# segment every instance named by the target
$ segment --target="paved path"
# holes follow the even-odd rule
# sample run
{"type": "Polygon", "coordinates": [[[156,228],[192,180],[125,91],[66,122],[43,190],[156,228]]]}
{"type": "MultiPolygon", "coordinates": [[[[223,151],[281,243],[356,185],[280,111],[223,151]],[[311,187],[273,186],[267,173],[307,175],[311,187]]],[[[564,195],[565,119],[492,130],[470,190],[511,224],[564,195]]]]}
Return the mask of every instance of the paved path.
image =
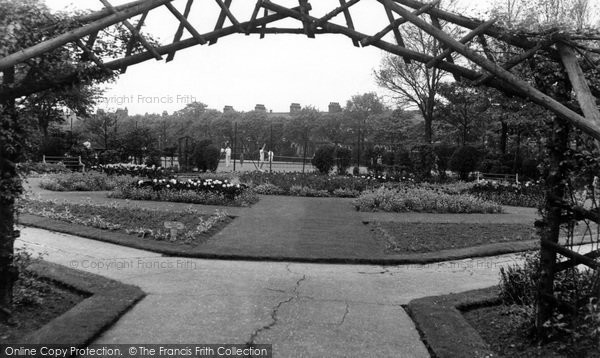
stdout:
{"type": "Polygon", "coordinates": [[[33,228],[24,228],[16,246],[27,246],[30,250],[47,253],[46,260],[101,275],[141,287],[148,295],[93,343],[272,343],[276,357],[427,357],[428,353],[402,305],[415,298],[487,287],[497,283],[499,267],[515,262],[517,256],[509,255],[492,258],[457,261],[426,265],[390,266],[308,264],[294,264],[279,262],[255,262],[168,258],[157,254],[33,228]]]}

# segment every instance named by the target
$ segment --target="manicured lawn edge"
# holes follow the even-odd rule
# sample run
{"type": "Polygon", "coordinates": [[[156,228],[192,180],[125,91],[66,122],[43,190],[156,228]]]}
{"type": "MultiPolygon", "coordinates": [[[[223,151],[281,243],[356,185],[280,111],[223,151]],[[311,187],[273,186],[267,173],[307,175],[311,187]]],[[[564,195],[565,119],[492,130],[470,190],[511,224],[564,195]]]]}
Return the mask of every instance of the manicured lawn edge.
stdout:
{"type": "Polygon", "coordinates": [[[488,288],[441,296],[429,297],[413,300],[407,305],[406,310],[414,322],[424,342],[432,356],[437,358],[478,357],[493,357],[497,355],[462,315],[461,310],[465,310],[478,307],[495,305],[500,303],[498,286],[488,288]]]}
{"type": "Polygon", "coordinates": [[[40,277],[54,282],[91,296],[82,301],[71,309],[34,332],[22,338],[19,344],[66,344],[78,347],[84,347],[90,343],[106,329],[115,322],[137,302],[145,297],[145,293],[137,287],[120,283],[94,274],[76,270],[60,265],[42,261],[29,267],[40,277]]]}
{"type": "Polygon", "coordinates": [[[387,255],[383,253],[379,256],[365,257],[354,256],[350,257],[337,256],[333,253],[317,251],[301,252],[296,255],[284,255],[276,256],[271,253],[257,250],[252,252],[252,247],[248,248],[243,252],[229,252],[213,244],[209,247],[184,245],[180,245],[167,242],[139,238],[131,235],[78,225],[23,213],[19,218],[19,224],[73,235],[164,254],[168,256],[213,259],[260,261],[284,261],[314,263],[392,265],[407,264],[423,264],[468,258],[492,256],[510,253],[533,250],[539,247],[539,241],[533,240],[496,243],[465,248],[444,250],[435,252],[387,255]]]}

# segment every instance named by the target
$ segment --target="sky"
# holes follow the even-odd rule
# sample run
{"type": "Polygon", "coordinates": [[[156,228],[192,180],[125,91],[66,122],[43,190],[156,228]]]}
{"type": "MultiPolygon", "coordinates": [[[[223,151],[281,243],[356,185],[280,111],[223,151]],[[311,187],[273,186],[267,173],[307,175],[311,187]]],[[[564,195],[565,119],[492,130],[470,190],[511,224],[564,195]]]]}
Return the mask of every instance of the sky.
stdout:
{"type": "MultiPolygon", "coordinates": [[[[393,104],[391,96],[375,83],[373,72],[378,69],[384,52],[374,47],[354,47],[350,39],[342,35],[317,35],[315,40],[302,35],[267,35],[262,41],[257,33],[250,35],[236,34],[221,38],[215,45],[198,45],[177,52],[172,62],[151,60],[132,66],[113,83],[107,85],[97,107],[111,111],[126,107],[130,114],[173,112],[195,101],[205,103],[210,108],[222,110],[225,105],[232,105],[236,111],[252,111],[256,104],[264,104],[269,112],[288,112],[291,103],[300,103],[302,107],[311,106],[326,111],[330,102],[338,102],[343,106],[354,95],[376,91],[389,105],[393,104]]],[[[363,0],[351,8],[356,30],[369,34],[376,33],[389,23],[382,6],[375,0],[363,0]]],[[[164,6],[148,14],[144,31],[151,34],[164,45],[172,41],[178,22],[164,6]]],[[[220,10],[216,2],[211,0],[195,0],[189,20],[200,33],[212,31],[220,10]]],[[[102,9],[102,2],[94,0],[45,0],[51,10],[102,9]]],[[[232,6],[234,15],[242,22],[250,18],[255,1],[235,0],[232,6]]],[[[339,6],[339,0],[313,0],[311,15],[318,17],[339,6]]],[[[462,7],[471,11],[482,10],[490,1],[462,0],[462,7]]],[[[298,27],[298,21],[285,20],[271,25],[279,27],[298,27]]],[[[171,3],[182,13],[187,0],[175,0],[171,3]]],[[[281,5],[297,6],[297,0],[274,0],[281,5]]],[[[341,13],[331,21],[341,24],[345,23],[341,13]]],[[[111,0],[112,5],[126,4],[130,0],[111,0]]],[[[186,30],[182,39],[192,36],[186,30]]],[[[225,26],[231,24],[226,20],[225,26]]]]}

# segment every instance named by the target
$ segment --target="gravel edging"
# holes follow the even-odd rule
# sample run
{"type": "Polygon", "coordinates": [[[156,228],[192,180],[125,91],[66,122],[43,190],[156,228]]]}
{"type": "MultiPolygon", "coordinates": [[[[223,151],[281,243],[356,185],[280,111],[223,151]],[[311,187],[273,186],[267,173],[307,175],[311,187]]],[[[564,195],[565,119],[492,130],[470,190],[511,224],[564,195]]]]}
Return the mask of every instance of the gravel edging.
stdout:
{"type": "Polygon", "coordinates": [[[226,248],[221,248],[214,242],[209,247],[172,244],[168,242],[143,239],[135,236],[117,232],[113,232],[28,214],[21,214],[18,219],[18,224],[116,244],[163,254],[167,256],[213,259],[257,261],[279,261],[313,263],[388,265],[413,264],[422,264],[481,257],[486,257],[533,250],[539,248],[539,240],[532,240],[495,243],[464,248],[443,250],[434,252],[386,255],[382,252],[381,256],[367,257],[346,257],[320,251],[300,252],[294,255],[275,255],[268,252],[260,251],[251,252],[252,246],[234,252],[226,248]]]}
{"type": "Polygon", "coordinates": [[[87,346],[107,328],[115,322],[136,303],[144,297],[145,293],[136,286],[128,285],[93,274],[76,270],[57,264],[42,261],[31,266],[30,270],[34,271],[39,277],[55,282],[90,296],[66,312],[45,325],[36,331],[31,333],[20,340],[19,344],[66,344],[80,348],[87,346]]]}
{"type": "Polygon", "coordinates": [[[494,287],[441,296],[428,297],[410,301],[405,309],[414,322],[420,334],[432,357],[439,358],[452,358],[493,357],[497,356],[479,334],[466,320],[460,311],[478,307],[493,305],[499,303],[499,287],[494,287]]]}

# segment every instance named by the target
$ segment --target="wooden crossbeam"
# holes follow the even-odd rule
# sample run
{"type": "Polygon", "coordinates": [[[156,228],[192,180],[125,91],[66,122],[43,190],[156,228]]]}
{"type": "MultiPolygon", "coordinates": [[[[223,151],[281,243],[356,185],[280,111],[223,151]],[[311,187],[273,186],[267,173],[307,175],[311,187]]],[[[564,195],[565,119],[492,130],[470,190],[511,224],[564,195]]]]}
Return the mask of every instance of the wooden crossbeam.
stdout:
{"type": "Polygon", "coordinates": [[[75,41],[75,42],[78,47],[82,49],[87,57],[88,58],[92,60],[97,66],[101,68],[106,72],[113,72],[106,68],[105,66],[99,58],[94,54],[92,50],[87,47],[80,39],[79,39],[75,41]]]}
{"type": "MultiPolygon", "coordinates": [[[[462,45],[467,43],[493,25],[496,21],[496,19],[490,19],[479,26],[475,29],[470,32],[466,35],[462,37],[459,41],[462,45]]],[[[442,53],[438,55],[432,60],[426,64],[426,67],[430,68],[436,65],[440,61],[453,52],[451,48],[446,48],[442,53]]],[[[442,32],[444,31],[437,29],[435,29],[442,32]]]]}
{"type": "Polygon", "coordinates": [[[482,57],[472,50],[463,44],[455,40],[447,34],[422,20],[401,7],[397,5],[396,10],[401,12],[401,15],[405,17],[414,24],[419,27],[445,44],[453,50],[458,52],[484,69],[495,75],[498,79],[505,82],[516,89],[534,102],[550,110],[594,138],[600,140],[600,125],[585,118],[554,99],[535,88],[525,81],[517,77],[508,71],[482,57]]]}
{"type": "MultiPolygon", "coordinates": [[[[565,270],[576,266],[580,264],[580,261],[571,259],[569,260],[558,263],[555,267],[555,272],[560,272],[565,270]]],[[[596,250],[591,252],[590,252],[583,255],[585,257],[593,260],[600,257],[600,250],[596,250]]]]}
{"type": "Polygon", "coordinates": [[[186,16],[182,15],[172,4],[166,3],[165,5],[169,10],[180,22],[190,33],[198,42],[198,43],[202,45],[206,43],[206,41],[202,35],[191,25],[186,16]]]}
{"type": "MultiPolygon", "coordinates": [[[[409,57],[413,60],[423,63],[430,61],[433,57],[431,55],[425,54],[381,40],[377,40],[371,45],[385,51],[403,57],[409,57]]],[[[437,67],[448,72],[470,80],[475,80],[481,76],[481,73],[465,67],[453,63],[445,62],[440,62],[437,67]]],[[[351,39],[358,40],[368,37],[368,35],[347,27],[329,22],[323,24],[323,29],[328,33],[337,33],[345,35],[351,39]]],[[[279,14],[302,21],[303,17],[299,12],[291,10],[285,7],[275,4],[268,0],[264,0],[263,6],[279,14]]],[[[493,87],[512,95],[526,97],[525,93],[511,85],[493,78],[487,85],[493,87]]],[[[316,17],[311,20],[316,21],[316,17]]]]}
{"type": "MultiPolygon", "coordinates": [[[[309,15],[309,12],[312,8],[310,4],[309,5],[308,0],[298,0],[299,2],[300,8],[300,12],[304,15],[309,15]]],[[[313,29],[310,22],[306,21],[303,21],[303,25],[304,33],[310,38],[315,38],[315,35],[313,29]]]]}
{"type": "Polygon", "coordinates": [[[255,7],[252,14],[247,26],[246,27],[246,35],[248,35],[253,28],[254,27],[254,23],[256,20],[261,7],[262,7],[262,0],[258,0],[255,5],[255,7]]]}
{"type": "Polygon", "coordinates": [[[582,111],[587,119],[600,127],[600,112],[598,109],[596,98],[591,93],[583,72],[573,49],[563,43],[560,42],[556,45],[565,68],[582,111]]]}
{"type": "MultiPolygon", "coordinates": [[[[339,0],[340,5],[345,9],[341,10],[343,11],[347,26],[349,29],[353,30],[355,29],[351,15],[347,6],[346,0],[339,0]]],[[[355,39],[352,39],[352,42],[355,47],[359,47],[359,41],[355,39]]]]}
{"type": "MultiPolygon", "coordinates": [[[[181,22],[180,22],[178,27],[174,36],[173,42],[178,42],[181,38],[183,34],[184,26],[185,25],[181,22]]],[[[194,0],[188,0],[185,7],[183,16],[187,19],[191,11],[191,9],[194,0]]],[[[173,60],[175,55],[175,51],[168,53],[166,60],[166,62],[169,62],[173,60]]]]}
{"type": "Polygon", "coordinates": [[[75,29],[43,42],[39,43],[24,50],[11,54],[0,59],[0,71],[31,58],[35,57],[86,36],[95,33],[101,29],[105,28],[142,13],[145,11],[161,6],[165,3],[173,0],[147,0],[138,5],[130,7],[115,14],[110,15],[88,24],[80,28],[75,29]]]}
{"type": "Polygon", "coordinates": [[[86,42],[86,47],[89,47],[87,48],[92,49],[94,45],[98,35],[98,31],[95,32],[90,34],[86,42]]]}
{"type": "Polygon", "coordinates": [[[242,29],[239,22],[231,12],[229,8],[230,8],[232,0],[225,0],[225,4],[222,0],[215,0],[220,7],[221,7],[222,11],[235,27],[237,27],[239,31],[242,31],[242,29]]]}
{"type": "MultiPolygon", "coordinates": [[[[132,52],[136,41],[136,37],[132,36],[129,40],[127,44],[126,50],[125,57],[129,56],[132,52]]],[[[150,11],[145,11],[136,25],[136,30],[141,31],[141,29],[149,12],[150,11]]],[[[128,67],[122,67],[120,71],[121,73],[125,73],[127,68],[128,67]]]]}
{"type": "Polygon", "coordinates": [[[325,15],[314,22],[313,25],[315,28],[318,27],[327,22],[339,14],[344,11],[346,11],[352,6],[359,2],[361,0],[352,0],[340,6],[325,15]]]}
{"type": "MultiPolygon", "coordinates": [[[[539,50],[552,44],[555,41],[549,41],[545,42],[540,42],[534,47],[522,53],[511,58],[504,64],[502,66],[505,70],[509,70],[525,60],[533,56],[539,50]]],[[[473,84],[476,86],[486,83],[489,79],[495,77],[491,74],[487,73],[482,75],[480,79],[476,80],[473,84]]]]}
{"type": "Polygon", "coordinates": [[[497,62],[493,54],[490,49],[487,41],[484,35],[480,34],[477,37],[478,41],[481,45],[484,51],[484,53],[487,59],[492,62],[497,62]]]}
{"type": "MultiPolygon", "coordinates": [[[[261,26],[261,30],[259,38],[262,39],[265,37],[266,23],[261,26]]],[[[265,8],[264,7],[263,18],[268,16],[268,10],[265,8]]]]}
{"type": "MultiPolygon", "coordinates": [[[[403,24],[407,22],[407,20],[403,18],[398,18],[392,23],[376,34],[368,37],[360,41],[362,46],[368,46],[372,43],[383,38],[383,37],[393,29],[398,27],[403,24]]],[[[419,15],[426,12],[430,9],[439,4],[441,0],[435,0],[434,2],[430,3],[419,9],[414,12],[415,15],[419,15]]]]}
{"type": "MultiPolygon", "coordinates": [[[[136,29],[126,18],[122,22],[129,30],[133,36],[137,38],[144,47],[158,60],[162,59],[161,55],[155,50],[153,46],[149,44],[145,38],[136,29]]],[[[106,8],[108,8],[113,14],[117,14],[118,12],[109,2],[108,0],[100,0],[106,8]]]]}
{"type": "MultiPolygon", "coordinates": [[[[63,75],[53,81],[40,81],[23,83],[19,86],[14,88],[0,88],[0,101],[27,95],[59,86],[64,86],[74,82],[79,78],[80,73],[76,72],[72,72],[63,75]]],[[[129,66],[152,59],[154,56],[147,51],[104,63],[106,67],[112,70],[117,70],[124,66],[129,66]]],[[[198,44],[197,40],[193,37],[156,48],[162,54],[166,54],[194,46],[198,44]]],[[[236,28],[232,26],[203,34],[206,39],[210,40],[230,35],[238,32],[236,28]]],[[[274,22],[285,18],[288,16],[277,13],[256,20],[255,25],[260,26],[274,22]]],[[[146,0],[145,6],[152,6],[154,1],[162,1],[160,0],[146,0]]],[[[295,7],[290,10],[295,14],[298,14],[299,7],[295,7]]],[[[47,46],[46,42],[54,43],[57,39],[51,39],[41,44],[47,46]]],[[[249,23],[241,23],[244,28],[249,23]]],[[[26,60],[17,61],[17,63],[26,61],[26,60]]],[[[161,0],[165,2],[171,0],[161,0]]],[[[135,11],[131,9],[128,11],[135,11]]],[[[87,73],[92,74],[92,72],[87,73]]]]}
{"type": "Polygon", "coordinates": [[[600,263],[595,261],[595,260],[580,254],[549,240],[545,239],[541,239],[541,246],[548,249],[552,250],[572,260],[596,270],[600,268],[600,263]]]}
{"type": "MultiPolygon", "coordinates": [[[[494,26],[492,26],[484,32],[487,35],[514,46],[527,49],[534,47],[537,43],[520,36],[512,35],[503,28],[494,26]]],[[[469,29],[474,29],[481,25],[482,21],[476,20],[449,12],[436,7],[431,9],[428,13],[438,18],[469,29]]],[[[401,4],[414,9],[418,9],[426,4],[415,0],[394,0],[394,2],[401,4]]]]}
{"type": "MultiPolygon", "coordinates": [[[[390,0],[380,0],[380,1],[384,6],[388,20],[392,25],[395,21],[395,19],[392,12],[390,8],[391,2],[390,0]]],[[[398,27],[393,27],[393,31],[397,44],[403,47],[406,47],[401,34],[398,27]]],[[[405,61],[410,61],[410,60],[405,58],[405,61]]]]}
{"type": "MultiPolygon", "coordinates": [[[[430,17],[432,25],[436,27],[437,29],[442,30],[442,26],[440,20],[434,15],[430,15],[430,17]]],[[[446,62],[454,63],[454,60],[451,54],[448,54],[445,58],[446,62]]],[[[453,73],[453,78],[454,76],[455,81],[460,82],[462,79],[457,75],[453,73]]],[[[440,45],[440,49],[445,50],[445,48],[439,41],[437,43],[440,45]]]]}
{"type": "MultiPolygon", "coordinates": [[[[217,30],[223,28],[224,23],[227,16],[226,12],[225,12],[222,8],[218,18],[214,29],[217,30]]],[[[226,2],[225,4],[221,4],[219,5],[224,5],[228,8],[231,4],[232,0],[225,0],[226,2]]],[[[210,40],[209,45],[211,45],[217,43],[217,39],[215,39],[211,41],[210,40]]],[[[219,1],[216,2],[219,3],[219,1]]]]}

